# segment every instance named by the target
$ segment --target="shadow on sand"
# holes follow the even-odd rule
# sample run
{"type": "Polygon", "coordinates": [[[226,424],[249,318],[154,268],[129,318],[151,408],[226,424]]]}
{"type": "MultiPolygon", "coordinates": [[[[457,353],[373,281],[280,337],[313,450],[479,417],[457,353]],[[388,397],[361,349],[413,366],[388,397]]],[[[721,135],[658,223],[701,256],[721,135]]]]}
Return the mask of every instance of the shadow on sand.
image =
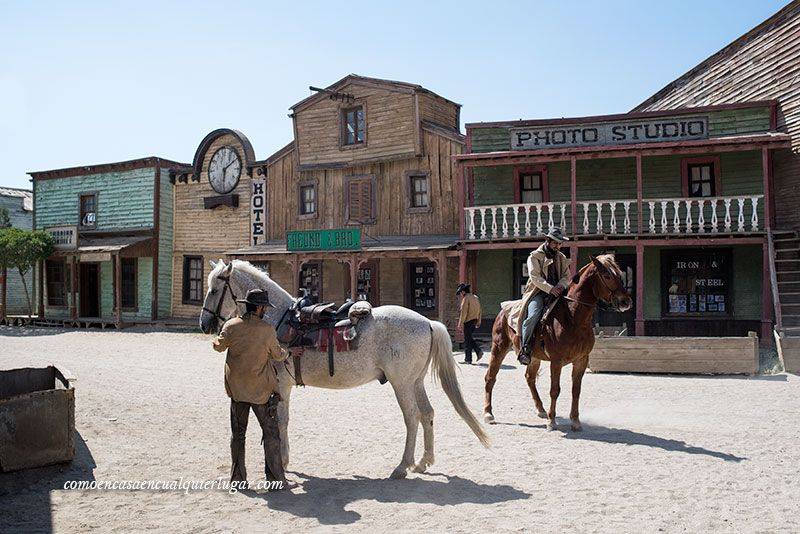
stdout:
{"type": "Polygon", "coordinates": [[[80,433],[75,431],[75,457],[71,463],[17,471],[9,473],[0,473],[0,532],[53,532],[52,515],[51,491],[64,490],[64,483],[68,481],[95,481],[94,472],[96,465],[90,450],[80,433]]]}
{"type": "Polygon", "coordinates": [[[293,473],[302,479],[301,484],[304,493],[285,491],[281,492],[259,493],[248,490],[241,492],[249,497],[260,498],[268,501],[270,509],[283,511],[302,518],[314,518],[324,525],[354,524],[362,518],[358,512],[345,509],[352,503],[362,500],[371,500],[383,503],[419,503],[449,506],[466,503],[491,504],[530,498],[529,494],[507,485],[496,485],[480,484],[464,478],[436,473],[430,473],[403,480],[360,478],[351,479],[320,478],[301,473],[293,473]],[[428,477],[445,478],[438,480],[428,477]]]}

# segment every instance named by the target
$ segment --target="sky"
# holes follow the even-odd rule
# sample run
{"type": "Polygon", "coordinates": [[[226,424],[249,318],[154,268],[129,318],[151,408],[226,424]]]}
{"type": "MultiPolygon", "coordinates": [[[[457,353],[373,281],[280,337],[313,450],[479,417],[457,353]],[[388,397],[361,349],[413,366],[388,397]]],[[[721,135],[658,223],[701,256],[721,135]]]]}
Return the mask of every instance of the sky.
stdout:
{"type": "Polygon", "coordinates": [[[309,86],[326,87],[351,73],[418,84],[462,105],[462,125],[470,122],[582,116],[625,112],[786,5],[788,0],[590,0],[342,2],[193,1],[36,1],[0,0],[0,186],[30,188],[28,172],[113,162],[153,156],[189,163],[203,137],[219,127],[242,131],[252,143],[257,159],[265,159],[293,139],[289,107],[310,95],[309,86]]]}

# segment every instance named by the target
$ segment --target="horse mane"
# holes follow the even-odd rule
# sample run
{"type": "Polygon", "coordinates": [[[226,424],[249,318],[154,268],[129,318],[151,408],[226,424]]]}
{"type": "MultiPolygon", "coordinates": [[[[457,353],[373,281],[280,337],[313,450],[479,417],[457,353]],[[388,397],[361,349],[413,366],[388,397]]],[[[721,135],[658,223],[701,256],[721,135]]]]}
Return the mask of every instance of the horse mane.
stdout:
{"type": "MultiPolygon", "coordinates": [[[[235,270],[247,276],[253,281],[252,285],[270,291],[281,291],[289,300],[292,296],[276,282],[266,273],[249,262],[244,260],[235,259],[230,262],[235,270]]],[[[215,278],[225,266],[224,262],[219,262],[216,266],[209,274],[209,285],[213,278],[215,278]]]]}
{"type": "MultiPolygon", "coordinates": [[[[595,257],[609,272],[621,278],[623,274],[616,262],[612,254],[603,254],[595,257]]],[[[573,284],[578,283],[586,270],[593,265],[591,262],[584,266],[573,276],[572,281],[573,284]]]]}

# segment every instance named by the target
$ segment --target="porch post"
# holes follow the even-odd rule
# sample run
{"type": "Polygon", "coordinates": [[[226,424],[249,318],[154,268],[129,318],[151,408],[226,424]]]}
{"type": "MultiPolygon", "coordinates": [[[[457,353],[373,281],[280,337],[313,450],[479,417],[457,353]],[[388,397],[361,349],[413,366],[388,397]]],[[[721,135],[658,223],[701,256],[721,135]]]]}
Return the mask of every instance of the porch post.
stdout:
{"type": "Polygon", "coordinates": [[[357,274],[359,266],[359,259],[357,254],[352,254],[350,260],[350,285],[351,283],[350,292],[350,298],[354,301],[356,301],[358,296],[357,291],[357,274]]]}
{"type": "Polygon", "coordinates": [[[299,291],[300,287],[299,276],[301,267],[301,263],[300,258],[296,255],[294,255],[291,260],[293,275],[292,290],[293,288],[293,297],[299,297],[299,291]]]}
{"type": "Polygon", "coordinates": [[[447,291],[446,281],[447,281],[446,273],[447,269],[447,263],[444,251],[439,251],[437,260],[438,266],[437,272],[438,276],[438,310],[439,321],[446,324],[445,321],[445,298],[447,291]]]}
{"type": "Polygon", "coordinates": [[[774,346],[772,319],[772,298],[770,277],[769,246],[766,241],[762,246],[762,305],[761,336],[760,345],[774,346]]]}
{"type": "Polygon", "coordinates": [[[40,319],[44,318],[44,283],[45,271],[44,267],[45,263],[44,260],[40,260],[38,264],[39,266],[38,286],[39,290],[38,301],[39,301],[37,314],[40,319]]]}
{"type": "Polygon", "coordinates": [[[7,268],[3,267],[0,271],[0,283],[2,283],[2,294],[0,298],[0,322],[5,320],[6,316],[7,302],[7,268]]]}
{"type": "Polygon", "coordinates": [[[636,154],[636,176],[637,198],[637,222],[638,234],[641,235],[643,230],[643,187],[642,164],[642,157],[640,152],[636,154]]]}
{"type": "Polygon", "coordinates": [[[465,282],[467,275],[467,256],[468,252],[462,248],[459,252],[459,278],[458,282],[465,282]]]}
{"type": "Polygon", "coordinates": [[[459,222],[459,234],[462,241],[465,239],[465,214],[464,210],[465,204],[465,197],[464,170],[463,165],[457,162],[457,176],[458,198],[457,214],[459,222]]]}
{"type": "Polygon", "coordinates": [[[571,165],[571,204],[572,226],[572,233],[574,237],[578,234],[577,225],[577,206],[576,202],[577,196],[577,169],[576,171],[577,162],[576,157],[572,156],[570,159],[571,165]]]}
{"type": "Polygon", "coordinates": [[[122,326],[121,309],[121,261],[119,251],[114,256],[115,260],[114,265],[116,276],[114,280],[114,290],[116,297],[115,307],[116,309],[116,325],[119,330],[122,326]]]}
{"type": "Polygon", "coordinates": [[[641,242],[637,242],[636,247],[636,302],[635,333],[636,336],[645,336],[644,306],[644,246],[641,242]]]}
{"type": "Polygon", "coordinates": [[[74,322],[77,318],[76,291],[75,283],[76,271],[76,256],[72,255],[70,261],[70,319],[74,322]]]}
{"type": "MultiPolygon", "coordinates": [[[[768,229],[772,227],[773,217],[771,202],[772,197],[770,189],[771,181],[771,167],[769,159],[769,149],[766,147],[762,147],[762,163],[763,185],[764,196],[763,200],[764,206],[764,228],[768,229]]],[[[766,273],[769,271],[763,271],[766,273]]]]}

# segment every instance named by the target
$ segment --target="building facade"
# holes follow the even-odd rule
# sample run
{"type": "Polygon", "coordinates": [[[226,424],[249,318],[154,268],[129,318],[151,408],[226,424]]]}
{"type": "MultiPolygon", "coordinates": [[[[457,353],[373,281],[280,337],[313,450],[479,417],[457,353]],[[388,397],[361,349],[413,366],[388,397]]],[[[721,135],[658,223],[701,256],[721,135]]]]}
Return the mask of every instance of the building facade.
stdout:
{"type": "Polygon", "coordinates": [[[520,296],[527,278],[525,261],[529,252],[540,244],[549,227],[558,227],[572,239],[566,248],[574,268],[588,263],[590,254],[613,252],[625,274],[625,283],[634,297],[635,307],[624,315],[600,310],[594,321],[602,326],[624,326],[628,334],[656,336],[745,336],[752,330],[771,340],[772,311],[769,305],[770,292],[767,230],[774,225],[771,161],[775,152],[788,149],[791,137],[777,130],[775,101],[768,101],[667,111],[580,118],[467,124],[467,154],[455,157],[465,178],[462,195],[462,276],[470,276],[483,301],[486,317],[494,317],[501,301],[520,296]]]}
{"type": "MultiPolygon", "coordinates": [[[[23,315],[29,312],[25,291],[26,287],[32,307],[35,303],[35,269],[26,274],[23,286],[23,280],[16,269],[12,269],[5,273],[0,273],[0,291],[2,291],[2,298],[0,298],[0,321],[3,321],[6,315],[23,315]]],[[[30,190],[0,187],[0,209],[7,215],[10,226],[27,230],[32,230],[33,217],[32,194],[30,190]]]]}
{"type": "Polygon", "coordinates": [[[459,132],[460,106],[418,85],[350,75],[291,107],[295,135],[293,141],[267,159],[257,161],[247,137],[233,130],[218,130],[209,134],[198,147],[192,172],[176,177],[176,196],[173,311],[176,316],[197,318],[204,293],[209,261],[221,257],[246,259],[260,266],[291,293],[306,287],[317,301],[341,301],[349,297],[367,299],[375,305],[400,304],[455,327],[456,308],[453,294],[458,281],[458,227],[457,184],[452,157],[463,152],[464,138],[459,132]]]}
{"type": "Polygon", "coordinates": [[[166,176],[185,171],[190,166],[159,158],[151,157],[124,162],[29,173],[32,177],[35,212],[34,228],[52,233],[57,251],[40,266],[44,274],[39,283],[39,316],[46,320],[68,324],[121,325],[132,322],[149,322],[169,315],[170,307],[173,206],[173,188],[166,176]]]}

